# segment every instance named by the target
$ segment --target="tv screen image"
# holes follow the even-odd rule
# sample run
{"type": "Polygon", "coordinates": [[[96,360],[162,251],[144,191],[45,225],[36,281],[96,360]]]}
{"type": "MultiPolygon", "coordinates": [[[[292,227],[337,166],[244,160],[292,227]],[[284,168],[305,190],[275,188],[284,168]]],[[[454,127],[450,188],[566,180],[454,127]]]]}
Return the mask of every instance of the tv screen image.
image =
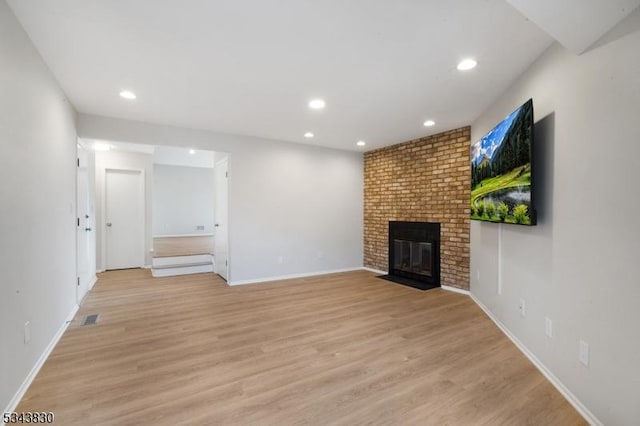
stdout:
{"type": "Polygon", "coordinates": [[[531,159],[533,135],[533,103],[531,98],[510,114],[479,140],[471,145],[471,219],[492,222],[500,222],[525,225],[535,225],[536,220],[532,197],[532,176],[531,159]]]}

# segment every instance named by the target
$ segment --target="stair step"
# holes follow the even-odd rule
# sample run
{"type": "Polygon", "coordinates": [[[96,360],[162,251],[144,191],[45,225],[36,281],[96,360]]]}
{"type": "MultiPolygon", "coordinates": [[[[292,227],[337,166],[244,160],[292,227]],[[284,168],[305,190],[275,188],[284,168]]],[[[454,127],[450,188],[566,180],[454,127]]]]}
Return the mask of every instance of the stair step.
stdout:
{"type": "Polygon", "coordinates": [[[206,262],[202,262],[186,263],[173,264],[163,265],[153,266],[153,269],[164,269],[175,268],[188,267],[206,265],[212,265],[214,264],[210,261],[206,262]]]}
{"type": "Polygon", "coordinates": [[[214,270],[213,263],[209,262],[210,263],[202,263],[194,265],[179,265],[171,267],[153,267],[151,270],[153,277],[163,277],[194,274],[213,272],[214,270]]]}
{"type": "Polygon", "coordinates": [[[213,259],[213,256],[209,254],[203,255],[193,255],[181,256],[159,257],[154,257],[152,260],[152,267],[155,268],[167,266],[188,265],[196,264],[201,263],[211,263],[213,259]]]}

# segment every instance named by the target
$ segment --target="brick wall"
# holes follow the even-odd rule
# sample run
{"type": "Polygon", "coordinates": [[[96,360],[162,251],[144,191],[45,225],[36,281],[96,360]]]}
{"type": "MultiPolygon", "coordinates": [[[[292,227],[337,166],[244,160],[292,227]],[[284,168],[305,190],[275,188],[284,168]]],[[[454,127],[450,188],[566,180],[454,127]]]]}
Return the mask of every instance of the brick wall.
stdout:
{"type": "Polygon", "coordinates": [[[470,268],[469,243],[470,229],[469,207],[470,191],[470,126],[457,129],[365,153],[364,178],[364,266],[386,271],[388,267],[388,222],[392,220],[436,222],[441,222],[441,284],[469,290],[470,268]]]}

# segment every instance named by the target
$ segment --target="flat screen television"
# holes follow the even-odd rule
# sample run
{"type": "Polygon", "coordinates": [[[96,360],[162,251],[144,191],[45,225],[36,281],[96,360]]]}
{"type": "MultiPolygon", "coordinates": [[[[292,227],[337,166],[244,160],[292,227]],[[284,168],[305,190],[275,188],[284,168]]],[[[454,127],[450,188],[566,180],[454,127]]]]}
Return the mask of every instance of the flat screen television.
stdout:
{"type": "Polygon", "coordinates": [[[499,123],[489,132],[471,146],[471,197],[470,201],[471,219],[483,221],[524,225],[536,225],[536,216],[532,194],[532,173],[533,113],[533,101],[529,99],[499,123]]]}

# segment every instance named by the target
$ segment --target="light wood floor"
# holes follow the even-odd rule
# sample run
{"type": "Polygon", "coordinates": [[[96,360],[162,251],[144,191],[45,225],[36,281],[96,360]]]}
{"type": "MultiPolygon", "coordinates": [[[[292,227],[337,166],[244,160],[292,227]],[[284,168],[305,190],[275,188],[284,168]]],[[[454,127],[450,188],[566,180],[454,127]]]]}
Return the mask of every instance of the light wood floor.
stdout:
{"type": "Polygon", "coordinates": [[[142,425],[325,424],[516,425],[562,425],[585,424],[582,418],[468,297],[438,289],[424,292],[383,281],[364,271],[230,288],[213,274],[152,279],[147,270],[104,272],[16,411],[53,411],[60,425],[142,425]],[[79,326],[83,317],[96,312],[100,315],[97,325],[79,326]]]}
{"type": "Polygon", "coordinates": [[[214,237],[209,235],[204,235],[200,236],[174,237],[153,237],[154,257],[183,256],[189,255],[208,254],[212,254],[214,247],[214,237]]]}

